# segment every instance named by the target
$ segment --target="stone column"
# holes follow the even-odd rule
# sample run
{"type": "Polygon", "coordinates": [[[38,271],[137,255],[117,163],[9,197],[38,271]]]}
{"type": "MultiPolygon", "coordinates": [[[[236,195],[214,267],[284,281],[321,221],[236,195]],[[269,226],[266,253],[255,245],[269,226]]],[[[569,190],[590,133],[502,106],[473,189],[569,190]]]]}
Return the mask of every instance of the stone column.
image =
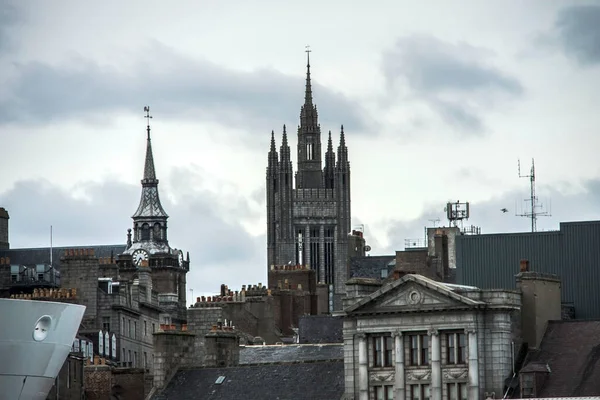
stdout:
{"type": "Polygon", "coordinates": [[[431,329],[429,332],[430,337],[431,351],[431,400],[442,400],[442,381],[441,358],[440,337],[439,333],[437,329],[431,329]]]}
{"type": "Polygon", "coordinates": [[[358,334],[359,344],[359,361],[358,359],[359,367],[359,400],[369,400],[369,393],[368,370],[368,361],[367,340],[367,336],[363,333],[358,334]]]}
{"type": "Polygon", "coordinates": [[[405,382],[404,359],[404,345],[402,333],[399,329],[398,331],[394,332],[393,335],[395,343],[395,367],[394,400],[405,400],[405,382]]]}
{"type": "Polygon", "coordinates": [[[306,225],[305,227],[304,240],[304,248],[303,259],[304,265],[309,265],[311,266],[309,267],[314,268],[314,266],[310,265],[310,255],[311,250],[310,245],[311,241],[310,234],[310,225],[306,225]]]}
{"type": "Polygon", "coordinates": [[[324,248],[325,250],[324,229],[324,225],[322,224],[320,225],[319,234],[319,252],[318,256],[319,262],[319,273],[320,279],[325,280],[326,273],[325,268],[325,253],[324,248]]]}
{"type": "Polygon", "coordinates": [[[479,398],[479,377],[478,354],[477,332],[473,329],[468,329],[465,331],[468,336],[468,398],[473,399],[479,398]]]}

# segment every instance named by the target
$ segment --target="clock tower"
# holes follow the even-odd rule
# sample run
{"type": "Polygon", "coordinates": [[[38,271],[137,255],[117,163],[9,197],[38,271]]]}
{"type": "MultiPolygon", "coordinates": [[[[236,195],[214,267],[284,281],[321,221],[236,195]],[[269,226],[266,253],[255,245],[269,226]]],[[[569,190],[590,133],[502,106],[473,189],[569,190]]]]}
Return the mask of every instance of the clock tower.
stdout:
{"type": "Polygon", "coordinates": [[[168,216],[161,204],[159,194],[152,149],[149,119],[153,118],[149,115],[149,107],[144,107],[145,117],[148,121],[147,130],[146,151],[143,178],[141,182],[142,188],[140,203],[132,217],[133,223],[133,230],[128,228],[127,241],[127,248],[117,259],[119,278],[127,278],[132,279],[140,276],[140,272],[145,272],[149,267],[152,280],[152,289],[161,294],[176,295],[180,306],[185,316],[186,302],[186,274],[189,270],[189,253],[185,259],[182,250],[173,248],[169,245],[167,231],[167,222],[168,216]]]}

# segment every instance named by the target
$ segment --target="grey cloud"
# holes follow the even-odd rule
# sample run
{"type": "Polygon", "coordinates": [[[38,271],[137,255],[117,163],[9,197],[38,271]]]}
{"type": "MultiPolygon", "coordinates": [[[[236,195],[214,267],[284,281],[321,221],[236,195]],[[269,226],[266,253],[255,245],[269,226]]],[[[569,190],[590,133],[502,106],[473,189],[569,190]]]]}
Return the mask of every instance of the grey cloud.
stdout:
{"type": "MultiPolygon", "coordinates": [[[[0,194],[0,204],[10,212],[10,241],[12,247],[36,247],[49,246],[49,227],[53,224],[54,246],[126,243],[126,229],[131,227],[131,216],[139,200],[141,188],[137,186],[113,182],[89,183],[81,187],[91,200],[75,199],[66,191],[43,181],[20,181],[9,190],[0,194]]],[[[224,201],[205,191],[187,192],[178,198],[177,206],[170,202],[163,189],[161,200],[169,216],[169,239],[171,246],[189,251],[192,263],[187,285],[198,292],[216,292],[222,282],[237,288],[249,282],[257,283],[263,281],[266,274],[264,251],[266,241],[264,236],[251,237],[238,222],[225,221],[220,214],[219,203],[224,201]]],[[[230,199],[240,204],[244,199],[230,199]]],[[[178,170],[179,175],[187,172],[178,170]]]]}
{"type": "MultiPolygon", "coordinates": [[[[299,120],[300,107],[303,102],[304,88],[303,65],[298,65],[298,76],[288,76],[272,69],[262,69],[251,72],[244,72],[228,69],[205,60],[198,61],[178,54],[172,49],[154,41],[131,69],[125,72],[81,58],[72,60],[66,65],[59,67],[39,62],[21,63],[14,66],[19,77],[8,87],[10,95],[4,103],[0,102],[0,122],[24,122],[43,123],[48,121],[123,110],[138,112],[143,105],[150,104],[155,114],[170,117],[204,119],[267,133],[287,122],[299,120]]],[[[337,127],[342,123],[348,126],[350,131],[359,131],[366,126],[367,115],[357,102],[318,83],[318,72],[314,72],[313,89],[315,100],[319,107],[323,126],[337,127]]]]}
{"type": "Polygon", "coordinates": [[[489,58],[491,52],[484,49],[474,47],[464,43],[451,44],[430,36],[414,35],[398,39],[395,46],[383,55],[383,69],[388,85],[388,90],[393,92],[398,84],[406,84],[416,98],[425,102],[448,123],[470,133],[482,133],[485,129],[482,118],[486,108],[492,107],[499,96],[517,97],[522,94],[523,88],[518,80],[483,62],[485,58],[489,58]]]}
{"type": "Polygon", "coordinates": [[[559,41],[565,53],[576,60],[582,65],[591,65],[600,63],[600,6],[596,5],[576,5],[561,9],[558,14],[555,25],[559,35],[559,41]]]}
{"type": "MultiPolygon", "coordinates": [[[[600,219],[600,210],[597,206],[600,202],[600,180],[596,179],[584,182],[584,193],[568,194],[573,192],[570,184],[556,185],[550,188],[542,186],[538,187],[539,201],[544,204],[544,209],[551,212],[550,216],[538,218],[537,224],[538,230],[558,230],[560,222],[590,220],[600,219]]],[[[511,191],[488,201],[470,204],[471,219],[464,222],[465,226],[475,225],[481,227],[482,233],[527,232],[531,230],[531,219],[514,215],[524,213],[526,205],[523,200],[528,197],[527,187],[522,190],[511,191]],[[501,212],[502,207],[509,209],[507,213],[501,212]]],[[[408,221],[395,221],[387,232],[391,244],[387,248],[373,249],[378,254],[392,254],[396,250],[404,249],[404,240],[408,238],[424,238],[424,226],[432,226],[431,219],[439,218],[442,224],[448,225],[444,212],[444,202],[434,207],[428,207],[424,213],[416,219],[408,221]]]]}
{"type": "Polygon", "coordinates": [[[0,52],[4,52],[13,49],[15,45],[14,38],[14,32],[12,29],[18,22],[22,21],[23,17],[22,13],[15,7],[14,2],[7,0],[0,0],[0,52]]]}

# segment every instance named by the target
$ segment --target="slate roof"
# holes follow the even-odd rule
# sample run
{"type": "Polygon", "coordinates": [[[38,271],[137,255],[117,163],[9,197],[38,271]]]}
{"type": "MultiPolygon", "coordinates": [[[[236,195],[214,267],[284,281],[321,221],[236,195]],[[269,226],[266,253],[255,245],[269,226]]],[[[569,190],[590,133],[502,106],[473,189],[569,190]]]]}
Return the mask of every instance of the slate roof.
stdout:
{"type": "Polygon", "coordinates": [[[318,343],[343,343],[343,320],[339,317],[335,317],[328,315],[311,315],[309,316],[302,316],[299,320],[299,341],[301,344],[318,343]]]}
{"type": "MultiPolygon", "coordinates": [[[[50,263],[50,247],[44,247],[42,248],[20,248],[4,250],[0,250],[0,257],[10,257],[10,264],[28,265],[50,263]]],[[[53,263],[56,269],[60,271],[60,257],[64,255],[64,251],[68,249],[86,249],[93,248],[97,257],[110,257],[111,253],[115,257],[125,251],[126,245],[99,245],[79,246],[57,247],[52,247],[52,253],[53,263]]]]}
{"type": "Polygon", "coordinates": [[[203,368],[182,370],[178,371],[165,389],[160,393],[154,396],[152,400],[230,400],[234,399],[255,400],[337,400],[342,398],[344,391],[344,361],[319,362],[276,365],[242,366],[227,368],[203,368]],[[221,384],[215,383],[220,376],[225,377],[221,384]]]}
{"type": "Polygon", "coordinates": [[[549,321],[539,350],[530,352],[527,359],[524,369],[530,364],[547,363],[551,371],[541,391],[541,396],[591,396],[600,394],[600,320],[575,321],[549,321]]]}
{"type": "Polygon", "coordinates": [[[349,278],[364,278],[381,279],[381,270],[387,269],[389,274],[394,270],[396,257],[395,255],[387,255],[383,256],[375,256],[355,257],[351,257],[349,265],[350,271],[349,278]]]}
{"type": "Polygon", "coordinates": [[[258,364],[291,363],[325,361],[343,361],[343,344],[292,344],[290,345],[243,346],[240,349],[240,358],[239,365],[258,364]]]}

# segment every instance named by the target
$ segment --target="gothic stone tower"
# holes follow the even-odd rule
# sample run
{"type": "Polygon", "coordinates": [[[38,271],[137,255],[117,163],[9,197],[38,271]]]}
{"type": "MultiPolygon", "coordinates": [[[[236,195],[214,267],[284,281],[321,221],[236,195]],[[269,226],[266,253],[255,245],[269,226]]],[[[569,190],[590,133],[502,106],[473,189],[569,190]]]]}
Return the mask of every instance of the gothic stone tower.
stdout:
{"type": "MultiPolygon", "coordinates": [[[[117,262],[121,276],[130,278],[143,276],[149,269],[153,288],[160,294],[171,294],[177,298],[179,319],[185,319],[186,303],[186,274],[189,270],[189,252],[186,259],[181,250],[170,247],[167,237],[167,221],[168,217],[160,202],[158,187],[159,181],[156,177],[150,134],[150,125],[148,124],[145,162],[143,179],[141,180],[142,190],[139,206],[133,215],[133,236],[128,228],[127,243],[127,249],[118,257],[117,262]]],[[[145,107],[146,118],[150,119],[149,108],[145,107]]]]}
{"type": "Polygon", "coordinates": [[[308,265],[316,271],[318,283],[333,285],[335,311],[341,307],[341,299],[345,293],[345,284],[347,277],[348,234],[351,228],[350,169],[343,125],[341,129],[339,145],[337,149],[337,161],[332,144],[331,131],[329,131],[324,167],[322,161],[321,129],[318,120],[317,106],[313,103],[310,70],[310,62],[308,59],[304,105],[301,109],[297,151],[298,165],[293,188],[293,171],[285,124],[283,128],[282,144],[278,155],[275,142],[274,132],[271,133],[271,140],[266,177],[267,213],[267,227],[268,269],[273,265],[298,264],[308,265]]]}

